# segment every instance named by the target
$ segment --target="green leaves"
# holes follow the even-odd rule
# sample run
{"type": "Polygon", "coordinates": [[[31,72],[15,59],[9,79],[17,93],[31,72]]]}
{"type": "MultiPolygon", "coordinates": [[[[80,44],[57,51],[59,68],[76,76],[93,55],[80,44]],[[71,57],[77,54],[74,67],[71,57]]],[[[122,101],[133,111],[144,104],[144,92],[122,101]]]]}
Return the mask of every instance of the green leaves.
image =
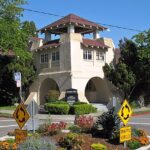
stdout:
{"type": "MultiPolygon", "coordinates": [[[[125,97],[130,95],[134,89],[135,90],[137,89],[134,87],[140,87],[142,84],[143,92],[148,91],[149,87],[148,85],[150,82],[150,30],[143,32],[136,35],[131,40],[124,38],[124,40],[120,40],[119,45],[121,53],[121,56],[119,60],[119,63],[114,66],[106,64],[103,69],[105,73],[105,76],[116,86],[123,91],[124,91],[125,95],[125,97]]],[[[140,94],[140,90],[138,93],[140,94]]],[[[145,93],[146,95],[149,93],[145,93]]]]}
{"type": "MultiPolygon", "coordinates": [[[[30,22],[26,21],[22,23],[21,24],[20,17],[23,10],[19,8],[22,4],[26,3],[26,0],[0,0],[0,49],[2,49],[3,53],[6,54],[10,50],[14,52],[15,56],[12,58],[8,58],[8,62],[4,64],[1,60],[0,65],[4,67],[1,70],[0,76],[5,77],[2,75],[10,73],[9,74],[13,77],[13,72],[19,71],[22,75],[22,84],[23,90],[27,95],[27,92],[29,88],[29,86],[33,80],[35,75],[35,71],[33,63],[32,53],[28,51],[28,41],[31,36],[35,36],[36,27],[35,26],[34,22],[30,22]]],[[[19,89],[14,88],[14,91],[10,91],[13,99],[13,96],[19,96],[15,94],[14,93],[19,89]]],[[[6,83],[4,86],[4,82],[0,82],[0,90],[6,86],[6,83]]],[[[7,93],[4,93],[4,95],[7,100],[7,93]]],[[[13,80],[13,78],[9,78],[9,80],[13,80]]],[[[1,79],[5,81],[5,78],[1,79]]],[[[7,88],[7,89],[9,93],[9,88],[7,88]]],[[[15,86],[15,82],[14,85],[12,86],[15,86]]]]}

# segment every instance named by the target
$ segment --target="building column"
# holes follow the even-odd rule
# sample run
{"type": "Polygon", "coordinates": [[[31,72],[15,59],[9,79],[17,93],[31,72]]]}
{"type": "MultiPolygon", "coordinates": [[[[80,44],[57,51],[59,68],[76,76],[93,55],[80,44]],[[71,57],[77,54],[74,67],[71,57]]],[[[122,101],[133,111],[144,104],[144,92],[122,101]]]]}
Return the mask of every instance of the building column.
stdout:
{"type": "Polygon", "coordinates": [[[93,33],[93,39],[99,39],[100,38],[99,31],[100,30],[95,30],[93,33]]]}
{"type": "Polygon", "coordinates": [[[69,26],[68,24],[67,31],[69,33],[75,33],[75,30],[74,25],[70,24],[69,26]]]}
{"type": "Polygon", "coordinates": [[[51,41],[51,33],[48,31],[46,31],[45,34],[45,42],[50,41],[51,41]]]}

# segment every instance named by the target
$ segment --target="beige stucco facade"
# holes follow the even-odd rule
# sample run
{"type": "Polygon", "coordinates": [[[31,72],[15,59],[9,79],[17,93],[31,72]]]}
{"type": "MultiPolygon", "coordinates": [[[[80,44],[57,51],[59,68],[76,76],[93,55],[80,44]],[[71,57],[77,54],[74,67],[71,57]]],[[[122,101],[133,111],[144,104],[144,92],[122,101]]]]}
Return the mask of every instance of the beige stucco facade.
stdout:
{"type": "Polygon", "coordinates": [[[60,45],[53,47],[49,47],[42,49],[38,49],[38,47],[34,47],[34,56],[35,64],[37,71],[37,77],[30,89],[30,94],[26,102],[27,103],[34,97],[35,101],[40,105],[44,104],[45,102],[44,98],[48,91],[51,89],[59,90],[60,94],[60,99],[64,98],[66,89],[71,89],[69,88],[77,89],[79,98],[80,101],[89,102],[107,103],[113,96],[117,94],[115,87],[108,81],[104,77],[103,67],[105,63],[109,63],[113,62],[114,56],[114,51],[115,47],[112,39],[106,38],[101,38],[93,32],[93,38],[98,38],[95,40],[100,40],[108,47],[107,49],[98,47],[88,46],[83,46],[82,44],[84,36],[80,33],[76,33],[69,27],[70,30],[66,33],[61,34],[59,39],[60,45]],[[83,59],[83,54],[86,50],[91,52],[91,59],[87,60],[83,59]],[[59,61],[52,61],[52,52],[59,52],[59,61]],[[41,63],[41,58],[40,58],[42,54],[48,54],[48,63],[41,63]],[[104,55],[104,60],[97,60],[96,51],[101,51],[104,55]]]}

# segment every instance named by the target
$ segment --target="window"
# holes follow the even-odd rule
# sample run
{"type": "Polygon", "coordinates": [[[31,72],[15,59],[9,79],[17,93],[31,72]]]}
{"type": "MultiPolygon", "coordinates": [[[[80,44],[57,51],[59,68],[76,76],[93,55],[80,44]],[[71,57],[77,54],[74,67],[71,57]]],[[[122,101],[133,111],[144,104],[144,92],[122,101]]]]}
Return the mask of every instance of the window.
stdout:
{"type": "Polygon", "coordinates": [[[52,61],[59,61],[59,52],[52,52],[52,61]]]}
{"type": "Polygon", "coordinates": [[[92,52],[89,50],[84,50],[83,53],[83,59],[88,60],[92,60],[92,52]]]}
{"type": "Polygon", "coordinates": [[[41,59],[41,63],[48,63],[48,54],[46,52],[45,54],[41,54],[41,58],[39,59],[41,59]]]}
{"type": "Polygon", "coordinates": [[[104,52],[96,51],[96,60],[104,60],[105,56],[104,58],[105,54],[104,52]]]}

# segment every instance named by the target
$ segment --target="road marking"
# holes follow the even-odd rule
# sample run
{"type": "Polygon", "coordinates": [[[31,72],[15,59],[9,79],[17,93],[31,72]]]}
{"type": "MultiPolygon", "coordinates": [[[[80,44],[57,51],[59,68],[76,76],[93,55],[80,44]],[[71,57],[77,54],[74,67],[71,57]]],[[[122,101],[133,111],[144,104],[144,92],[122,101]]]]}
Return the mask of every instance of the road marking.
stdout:
{"type": "Polygon", "coordinates": [[[7,126],[0,126],[0,128],[3,128],[12,127],[19,126],[17,125],[9,125],[7,126]]]}
{"type": "Polygon", "coordinates": [[[138,125],[146,125],[150,126],[150,123],[140,123],[134,122],[130,122],[127,124],[131,124],[135,125],[133,124],[138,125]]]}
{"type": "Polygon", "coordinates": [[[16,120],[0,120],[0,122],[8,122],[6,121],[10,122],[9,121],[11,122],[16,120]]]}

